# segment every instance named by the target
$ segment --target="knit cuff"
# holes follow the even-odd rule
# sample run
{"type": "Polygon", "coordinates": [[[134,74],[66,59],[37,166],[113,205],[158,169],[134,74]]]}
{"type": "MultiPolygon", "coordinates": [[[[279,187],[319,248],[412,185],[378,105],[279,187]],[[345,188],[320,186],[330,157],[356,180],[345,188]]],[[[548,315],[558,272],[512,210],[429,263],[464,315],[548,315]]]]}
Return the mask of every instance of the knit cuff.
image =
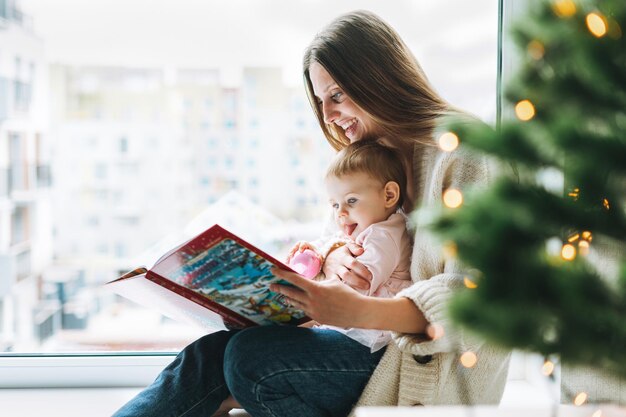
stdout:
{"type": "Polygon", "coordinates": [[[400,350],[409,352],[415,355],[425,356],[441,352],[448,352],[458,345],[458,335],[448,317],[448,302],[453,293],[454,288],[459,286],[460,280],[457,274],[442,274],[428,280],[420,281],[398,293],[397,297],[404,297],[413,301],[434,330],[434,339],[424,334],[410,334],[393,332],[392,335],[400,350]]]}

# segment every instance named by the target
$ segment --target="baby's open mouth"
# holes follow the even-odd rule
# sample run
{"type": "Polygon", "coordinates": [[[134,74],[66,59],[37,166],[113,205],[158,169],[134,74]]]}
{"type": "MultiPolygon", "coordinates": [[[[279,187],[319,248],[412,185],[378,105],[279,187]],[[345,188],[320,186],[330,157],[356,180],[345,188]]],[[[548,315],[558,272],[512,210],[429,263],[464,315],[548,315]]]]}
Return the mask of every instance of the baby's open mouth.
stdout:
{"type": "Polygon", "coordinates": [[[343,226],[344,234],[347,236],[351,236],[358,224],[354,223],[356,224],[347,224],[343,226]]]}

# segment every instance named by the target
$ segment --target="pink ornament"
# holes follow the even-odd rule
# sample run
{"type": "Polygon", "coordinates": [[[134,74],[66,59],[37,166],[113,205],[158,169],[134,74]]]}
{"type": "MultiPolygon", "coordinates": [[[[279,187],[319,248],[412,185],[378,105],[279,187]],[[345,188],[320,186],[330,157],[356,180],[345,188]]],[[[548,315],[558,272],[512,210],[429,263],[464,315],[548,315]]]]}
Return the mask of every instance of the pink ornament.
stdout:
{"type": "Polygon", "coordinates": [[[289,262],[289,266],[295,271],[301,275],[307,278],[313,278],[320,272],[321,268],[321,264],[319,256],[313,251],[309,249],[306,249],[302,252],[296,253],[289,262]]]}

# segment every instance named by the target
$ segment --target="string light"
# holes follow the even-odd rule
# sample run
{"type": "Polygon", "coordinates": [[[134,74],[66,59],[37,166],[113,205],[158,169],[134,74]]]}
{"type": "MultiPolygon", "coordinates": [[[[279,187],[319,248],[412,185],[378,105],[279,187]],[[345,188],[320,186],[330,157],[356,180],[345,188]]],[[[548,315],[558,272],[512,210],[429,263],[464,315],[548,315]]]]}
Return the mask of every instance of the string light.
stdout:
{"type": "Polygon", "coordinates": [[[467,368],[471,368],[475,366],[477,362],[478,358],[477,358],[476,354],[470,351],[466,351],[468,352],[463,353],[460,358],[460,361],[463,366],[467,368]]]}
{"type": "Polygon", "coordinates": [[[574,188],[573,191],[569,192],[568,195],[569,196],[573,198],[576,201],[579,195],[580,189],[578,188],[574,188]]]}
{"type": "Polygon", "coordinates": [[[579,239],[580,235],[581,234],[576,233],[574,234],[568,238],[568,242],[572,243],[579,239]]]}
{"type": "Polygon", "coordinates": [[[610,205],[608,199],[604,198],[603,201],[603,206],[606,207],[604,208],[608,210],[610,209],[610,205]]]}
{"type": "Polygon", "coordinates": [[[592,34],[598,38],[603,37],[607,32],[607,26],[606,18],[598,12],[591,12],[586,17],[586,23],[589,30],[592,34]]]}
{"type": "Polygon", "coordinates": [[[568,244],[563,245],[562,249],[561,250],[561,256],[564,260],[568,261],[572,261],[576,256],[576,249],[573,245],[568,243],[568,244]]]}
{"type": "Polygon", "coordinates": [[[592,415],[592,417],[601,417],[602,415],[602,410],[599,410],[595,411],[592,415]]]}
{"type": "Polygon", "coordinates": [[[528,100],[521,100],[516,104],[515,109],[515,113],[518,118],[522,121],[528,121],[532,119],[535,115],[535,108],[533,104],[528,100]]]}
{"type": "Polygon", "coordinates": [[[555,367],[554,363],[549,360],[546,360],[543,365],[542,367],[542,371],[543,375],[548,376],[550,376],[553,372],[555,367]]]}
{"type": "Polygon", "coordinates": [[[532,40],[527,46],[527,52],[530,57],[535,60],[539,60],[543,57],[545,53],[545,49],[542,43],[537,40],[532,40]]]}
{"type": "Polygon", "coordinates": [[[429,325],[426,330],[427,334],[432,340],[436,340],[441,338],[444,334],[444,327],[440,325],[435,323],[429,325]]]}
{"type": "Polygon", "coordinates": [[[578,244],[579,249],[578,247],[579,253],[583,256],[587,256],[589,252],[589,242],[585,240],[581,240],[578,244]]]}
{"type": "Polygon", "coordinates": [[[564,18],[568,18],[572,16],[576,13],[576,7],[575,3],[571,0],[557,0],[552,3],[552,8],[555,14],[559,17],[564,18]]]}
{"type": "Polygon", "coordinates": [[[464,276],[464,285],[468,288],[470,289],[474,289],[478,287],[478,285],[467,276],[464,276]]]}
{"type": "Polygon", "coordinates": [[[583,231],[582,234],[582,238],[587,241],[590,242],[592,241],[592,235],[590,231],[583,231]]]}
{"type": "Polygon", "coordinates": [[[581,393],[577,394],[574,400],[574,404],[577,406],[581,406],[582,405],[586,402],[587,398],[587,393],[583,392],[579,392],[581,393]]]}
{"type": "Polygon", "coordinates": [[[461,206],[463,202],[463,195],[459,190],[451,188],[445,191],[443,195],[443,201],[445,205],[450,208],[457,208],[461,206]]]}
{"type": "Polygon", "coordinates": [[[451,132],[444,132],[439,138],[438,142],[439,146],[443,151],[450,152],[454,151],[458,147],[459,143],[459,139],[457,135],[451,132]]]}

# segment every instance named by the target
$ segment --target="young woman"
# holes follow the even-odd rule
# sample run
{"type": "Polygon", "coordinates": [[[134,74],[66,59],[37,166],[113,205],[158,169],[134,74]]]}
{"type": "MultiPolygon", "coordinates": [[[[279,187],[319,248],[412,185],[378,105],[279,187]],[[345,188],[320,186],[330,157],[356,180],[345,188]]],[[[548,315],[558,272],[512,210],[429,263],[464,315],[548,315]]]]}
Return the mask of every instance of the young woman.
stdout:
{"type": "MultiPolygon", "coordinates": [[[[441,251],[418,224],[415,234],[411,268],[412,285],[391,298],[368,297],[350,287],[366,289],[371,281],[368,270],[354,259],[363,249],[355,245],[347,245],[327,254],[323,269],[326,277],[339,277],[346,285],[335,279],[324,282],[311,281],[293,273],[278,271],[274,272],[297,287],[275,287],[317,322],[334,326],[393,331],[393,340],[385,349],[375,352],[340,333],[331,330],[287,327],[263,327],[207,335],[185,348],[151,385],[121,409],[115,416],[205,416],[224,411],[238,404],[254,416],[346,416],[355,405],[430,405],[476,403],[497,403],[502,395],[508,366],[508,354],[467,336],[451,327],[446,314],[446,302],[456,289],[463,286],[459,264],[441,257],[441,251]],[[469,370],[458,365],[460,355],[468,350],[477,356],[477,362],[469,370]]],[[[394,30],[377,16],[360,10],[339,17],[317,35],[305,53],[303,64],[307,92],[322,129],[331,146],[338,150],[353,142],[372,137],[386,137],[388,145],[399,149],[406,159],[408,196],[403,209],[407,212],[415,208],[441,204],[443,192],[450,188],[462,190],[467,186],[487,182],[487,166],[484,160],[460,150],[450,153],[443,152],[435,145],[438,125],[444,116],[455,112],[432,88],[414,57],[394,30]]]]}

